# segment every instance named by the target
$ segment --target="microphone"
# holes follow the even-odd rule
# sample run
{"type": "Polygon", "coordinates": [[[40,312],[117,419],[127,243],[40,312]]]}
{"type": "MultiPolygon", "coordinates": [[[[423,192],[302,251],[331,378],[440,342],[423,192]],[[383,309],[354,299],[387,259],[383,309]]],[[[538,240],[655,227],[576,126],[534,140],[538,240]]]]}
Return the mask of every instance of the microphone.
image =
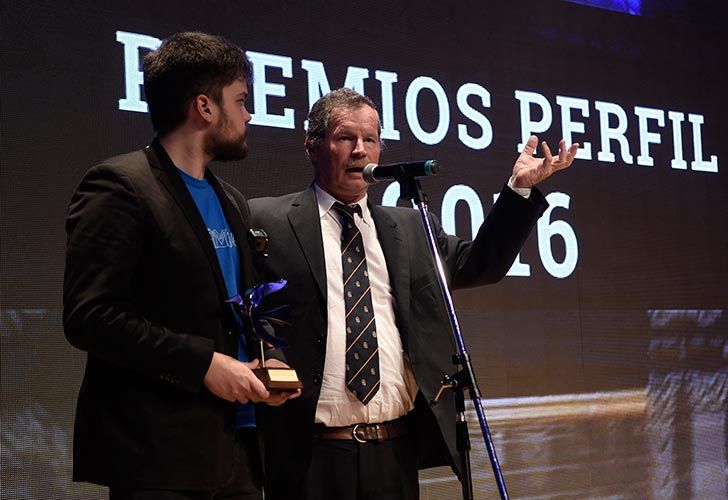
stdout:
{"type": "Polygon", "coordinates": [[[435,160],[422,160],[424,161],[407,162],[381,166],[373,163],[366,165],[363,170],[363,178],[369,184],[374,184],[382,180],[389,179],[401,180],[409,178],[428,176],[437,174],[440,169],[439,163],[435,160]]]}

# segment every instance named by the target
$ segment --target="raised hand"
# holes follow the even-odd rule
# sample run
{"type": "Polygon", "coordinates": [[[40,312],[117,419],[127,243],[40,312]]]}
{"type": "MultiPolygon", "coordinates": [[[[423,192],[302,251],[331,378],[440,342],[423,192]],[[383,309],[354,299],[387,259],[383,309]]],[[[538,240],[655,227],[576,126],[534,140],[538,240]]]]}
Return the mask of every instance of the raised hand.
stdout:
{"type": "Polygon", "coordinates": [[[537,136],[533,135],[528,140],[523,151],[517,159],[514,165],[512,175],[510,179],[510,186],[516,188],[530,188],[551,176],[554,172],[568,168],[572,164],[579,146],[579,143],[572,144],[567,150],[565,141],[562,139],[559,143],[559,148],[558,155],[554,157],[549,147],[545,141],[541,143],[542,148],[543,158],[538,158],[533,155],[536,149],[538,142],[537,136]]]}

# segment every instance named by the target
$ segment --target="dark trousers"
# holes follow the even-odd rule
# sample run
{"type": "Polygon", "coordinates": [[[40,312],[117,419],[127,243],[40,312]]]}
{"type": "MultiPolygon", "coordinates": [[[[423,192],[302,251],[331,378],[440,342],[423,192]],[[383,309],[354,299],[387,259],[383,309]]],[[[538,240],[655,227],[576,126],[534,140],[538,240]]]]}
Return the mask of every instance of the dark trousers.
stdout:
{"type": "Polygon", "coordinates": [[[134,489],[111,487],[109,491],[109,500],[262,500],[262,469],[257,439],[256,429],[241,429],[237,432],[238,454],[232,477],[221,488],[211,491],[163,490],[155,489],[134,489]]]}
{"type": "Polygon", "coordinates": [[[372,442],[361,444],[353,441],[318,438],[313,439],[312,459],[306,478],[304,487],[306,500],[418,500],[419,490],[416,445],[414,434],[409,434],[401,437],[381,442],[372,442]]]}

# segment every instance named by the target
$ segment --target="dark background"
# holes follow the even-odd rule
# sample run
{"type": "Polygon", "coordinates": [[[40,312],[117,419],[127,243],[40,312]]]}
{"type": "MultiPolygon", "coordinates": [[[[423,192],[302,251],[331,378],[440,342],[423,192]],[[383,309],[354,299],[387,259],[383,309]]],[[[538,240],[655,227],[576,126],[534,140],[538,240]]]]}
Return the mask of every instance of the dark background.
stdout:
{"type": "MultiPolygon", "coordinates": [[[[510,173],[521,137],[517,89],[542,93],[552,105],[554,126],[540,137],[554,147],[562,135],[557,95],[588,99],[590,117],[571,116],[586,123],[586,132],[573,140],[592,143],[592,160],[577,160],[572,168],[542,183],[543,193],[562,192],[570,197],[570,209],[555,208],[550,219],[566,221],[576,234],[579,254],[576,269],[562,280],[549,275],[541,261],[535,230],[520,255],[531,268],[530,277],[508,277],[499,284],[455,293],[462,328],[485,398],[511,400],[637,390],[646,395],[645,423],[636,423],[647,477],[667,458],[651,451],[649,432],[655,401],[665,401],[655,377],[700,372],[708,381],[698,400],[717,410],[704,440],[725,451],[728,276],[728,246],[724,136],[726,109],[725,49],[719,16],[700,2],[643,2],[640,16],[565,2],[414,1],[386,2],[223,1],[197,2],[25,2],[2,0],[2,45],[0,213],[0,336],[2,356],[2,498],[102,498],[103,490],[70,484],[70,429],[85,356],[65,343],[60,320],[67,203],[86,169],[107,157],[146,146],[154,136],[147,114],[118,110],[118,100],[125,97],[123,45],[116,41],[116,30],[163,38],[177,31],[193,29],[223,35],[248,50],[292,57],[292,79],[271,68],[264,79],[286,85],[286,97],[268,99],[268,112],[279,114],[284,106],[295,110],[296,130],[252,125],[249,137],[252,152],[244,162],[212,166],[250,198],[302,190],[313,175],[303,152],[303,121],[308,109],[307,73],[301,68],[301,58],[323,61],[332,89],[342,86],[348,65],[370,69],[364,91],[381,103],[377,69],[399,74],[394,89],[395,125],[402,139],[387,141],[382,163],[436,157],[444,166],[440,176],[423,181],[432,211],[440,217],[443,196],[450,186],[463,183],[477,192],[486,212],[510,173]],[[702,156],[718,155],[718,173],[672,169],[672,126],[668,118],[663,129],[650,120],[650,130],[662,134],[662,144],[650,145],[654,167],[636,165],[639,143],[634,105],[683,112],[684,158],[694,159],[688,112],[703,115],[702,156]],[[434,147],[421,144],[409,130],[404,105],[408,84],[422,74],[434,78],[445,89],[451,109],[447,137],[434,147]],[[595,160],[601,144],[596,100],[618,103],[628,114],[631,165],[624,164],[614,141],[615,164],[595,160]],[[472,150],[458,141],[457,124],[465,123],[471,135],[479,136],[480,128],[461,114],[456,102],[457,89],[468,81],[485,87],[491,94],[491,107],[484,109],[474,97],[469,102],[490,120],[494,140],[485,150],[472,150]],[[666,338],[660,314],[671,317],[666,338]]],[[[417,103],[421,125],[432,132],[438,120],[434,98],[425,90],[417,103]]],[[[464,202],[456,209],[457,233],[470,238],[470,214],[464,202]]],[[[516,491],[516,497],[538,496],[546,486],[535,484],[516,491]]],[[[578,442],[585,452],[605,435],[601,430],[578,442]]],[[[557,237],[551,241],[555,259],[564,260],[564,243],[557,237]]],[[[422,497],[444,498],[425,480],[422,497]]],[[[380,202],[385,185],[370,189],[373,201],[380,202]]],[[[667,477],[682,485],[676,471],[668,467],[667,477]]],[[[576,497],[598,495],[587,486],[576,497]]],[[[694,495],[695,476],[683,492],[694,495]]]]}

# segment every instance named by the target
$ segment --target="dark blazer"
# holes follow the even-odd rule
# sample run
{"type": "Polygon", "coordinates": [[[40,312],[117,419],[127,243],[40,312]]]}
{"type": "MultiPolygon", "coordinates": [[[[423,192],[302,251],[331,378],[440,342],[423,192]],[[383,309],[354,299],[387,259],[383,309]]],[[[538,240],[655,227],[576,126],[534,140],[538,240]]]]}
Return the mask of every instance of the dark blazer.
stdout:
{"type": "MultiPolygon", "coordinates": [[[[259,423],[264,429],[267,498],[274,500],[296,498],[310,459],[312,429],[324,367],[327,326],[326,274],[319,216],[315,192],[312,187],[305,191],[280,197],[250,200],[251,225],[265,229],[270,238],[269,256],[263,263],[268,279],[285,278],[289,282],[280,301],[291,304],[292,326],[278,333],[290,345],[284,350],[288,362],[296,368],[304,385],[302,396],[276,408],[264,408],[264,419],[259,423]]],[[[394,311],[404,350],[409,357],[420,392],[416,400],[415,417],[420,447],[418,454],[420,468],[449,464],[457,472],[453,397],[449,390],[445,392],[440,404],[433,409],[427,404],[437,391],[443,374],[455,371],[450,359],[456,351],[450,332],[449,322],[418,211],[412,209],[369,205],[387,264],[394,300],[394,311]]],[[[470,242],[445,234],[435,217],[431,217],[451,286],[455,288],[475,286],[498,281],[506,274],[530,231],[547,206],[542,194],[535,188],[528,200],[505,187],[474,241],[470,242]]]]}
{"type": "MultiPolygon", "coordinates": [[[[237,358],[237,338],[222,273],[206,226],[178,171],[157,141],[145,149],[106,160],[88,171],[70,202],[66,226],[68,236],[64,285],[64,330],[69,342],[88,353],[85,374],[78,398],[74,438],[74,479],[121,487],[186,489],[218,488],[228,480],[235,462],[234,405],[212,395],[202,384],[214,350],[237,358]]],[[[213,175],[208,169],[206,175],[217,194],[238,246],[244,290],[253,281],[246,201],[239,192],[213,175]]]]}

